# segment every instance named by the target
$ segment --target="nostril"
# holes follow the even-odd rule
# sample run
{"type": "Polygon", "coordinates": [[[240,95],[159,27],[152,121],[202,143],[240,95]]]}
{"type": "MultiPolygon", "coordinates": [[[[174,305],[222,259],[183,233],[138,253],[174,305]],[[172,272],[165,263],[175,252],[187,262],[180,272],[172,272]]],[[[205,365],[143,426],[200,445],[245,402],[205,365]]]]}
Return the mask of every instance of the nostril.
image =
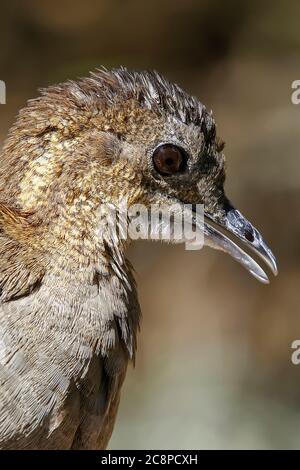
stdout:
{"type": "Polygon", "coordinates": [[[254,237],[253,230],[251,229],[245,229],[244,231],[244,235],[246,239],[250,242],[253,242],[254,241],[254,237]]]}

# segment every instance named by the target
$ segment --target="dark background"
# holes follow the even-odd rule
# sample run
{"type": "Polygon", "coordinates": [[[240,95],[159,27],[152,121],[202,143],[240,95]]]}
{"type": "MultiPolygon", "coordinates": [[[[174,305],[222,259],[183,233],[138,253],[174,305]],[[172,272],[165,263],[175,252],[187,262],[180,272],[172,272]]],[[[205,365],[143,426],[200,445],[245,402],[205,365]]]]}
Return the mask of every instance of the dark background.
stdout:
{"type": "Polygon", "coordinates": [[[108,67],[122,65],[136,69],[155,68],[196,96],[214,111],[220,136],[225,140],[228,171],[226,190],[231,199],[262,232],[277,256],[280,274],[269,286],[261,285],[229,257],[208,249],[197,252],[186,252],[183,246],[170,246],[151,243],[138,243],[130,249],[130,257],[137,271],[140,299],[144,316],[139,342],[136,369],[130,368],[124,387],[119,416],[109,448],[300,448],[300,368],[291,363],[291,342],[300,338],[299,292],[300,288],[300,218],[299,214],[300,176],[300,107],[291,103],[291,83],[300,77],[300,4],[298,0],[258,1],[183,0],[121,1],[22,1],[13,0],[1,2],[0,59],[0,78],[7,84],[7,105],[0,105],[0,136],[3,140],[18,110],[28,98],[36,96],[38,87],[84,75],[101,64],[108,67]]]}

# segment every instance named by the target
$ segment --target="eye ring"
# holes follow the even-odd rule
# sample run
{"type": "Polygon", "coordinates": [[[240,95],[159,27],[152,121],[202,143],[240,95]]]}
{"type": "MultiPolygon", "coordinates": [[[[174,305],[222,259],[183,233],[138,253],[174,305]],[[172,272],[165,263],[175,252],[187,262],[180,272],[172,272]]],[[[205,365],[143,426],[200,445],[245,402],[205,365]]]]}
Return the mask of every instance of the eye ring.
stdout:
{"type": "Polygon", "coordinates": [[[182,173],[184,172],[187,166],[187,155],[185,151],[180,147],[174,144],[163,144],[157,147],[153,153],[152,159],[155,170],[162,176],[169,176],[182,173]]]}

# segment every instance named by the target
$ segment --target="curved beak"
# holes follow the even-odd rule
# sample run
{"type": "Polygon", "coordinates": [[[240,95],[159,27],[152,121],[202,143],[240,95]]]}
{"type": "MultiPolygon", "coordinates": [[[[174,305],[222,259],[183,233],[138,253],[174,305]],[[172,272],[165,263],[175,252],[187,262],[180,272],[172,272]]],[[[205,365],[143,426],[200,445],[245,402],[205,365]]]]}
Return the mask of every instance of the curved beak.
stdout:
{"type": "Polygon", "coordinates": [[[237,261],[245,267],[255,278],[264,283],[270,283],[266,273],[254,259],[234,241],[240,242],[247,247],[254,253],[259,256],[270,269],[275,276],[278,272],[275,258],[272,252],[263,239],[261,235],[243,215],[228,203],[225,210],[225,216],[220,220],[216,221],[212,215],[205,213],[204,218],[204,236],[205,244],[219,250],[221,250],[229,254],[237,261]],[[232,238],[229,237],[231,234],[232,238]]]}

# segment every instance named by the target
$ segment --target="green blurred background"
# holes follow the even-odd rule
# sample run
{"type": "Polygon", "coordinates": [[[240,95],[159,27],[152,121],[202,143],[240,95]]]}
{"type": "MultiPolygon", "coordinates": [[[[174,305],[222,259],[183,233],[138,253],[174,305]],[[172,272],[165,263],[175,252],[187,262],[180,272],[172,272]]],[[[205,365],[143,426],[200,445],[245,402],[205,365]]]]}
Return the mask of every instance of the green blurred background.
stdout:
{"type": "Polygon", "coordinates": [[[28,98],[36,96],[36,89],[58,81],[87,75],[90,70],[102,65],[109,67],[121,65],[136,69],[155,68],[196,96],[214,111],[220,136],[225,140],[228,171],[226,190],[233,202],[262,232],[278,258],[280,274],[269,286],[261,285],[229,257],[209,249],[193,252],[185,251],[183,246],[169,246],[156,243],[138,243],[130,249],[130,257],[136,268],[140,300],[144,317],[139,341],[136,368],[130,368],[123,391],[120,409],[110,448],[190,449],[205,448],[300,448],[300,367],[291,363],[291,342],[300,338],[299,293],[300,289],[300,218],[298,205],[300,193],[300,107],[291,103],[291,82],[300,78],[300,4],[298,0],[257,1],[186,0],[34,1],[1,1],[0,62],[0,79],[7,83],[7,105],[0,106],[0,137],[2,142],[18,110],[28,98]]]}

